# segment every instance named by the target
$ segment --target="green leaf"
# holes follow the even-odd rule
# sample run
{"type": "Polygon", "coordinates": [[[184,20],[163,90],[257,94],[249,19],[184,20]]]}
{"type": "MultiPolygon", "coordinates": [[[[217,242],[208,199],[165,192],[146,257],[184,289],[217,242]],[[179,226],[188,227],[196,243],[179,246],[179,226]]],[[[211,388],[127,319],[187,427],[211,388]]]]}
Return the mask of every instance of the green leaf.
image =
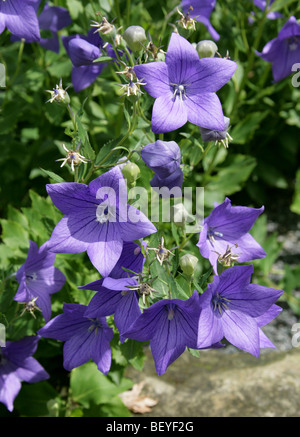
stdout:
{"type": "Polygon", "coordinates": [[[72,392],[72,400],[87,408],[93,403],[97,405],[109,403],[113,397],[122,392],[128,390],[132,387],[132,382],[125,378],[123,378],[121,384],[118,386],[114,384],[104,375],[97,369],[97,364],[90,362],[72,370],[70,380],[70,385],[72,392]]]}
{"type": "Polygon", "coordinates": [[[265,111],[263,112],[256,112],[249,114],[240,122],[235,125],[231,131],[230,135],[231,135],[235,144],[244,144],[252,138],[260,124],[264,119],[268,115],[269,111],[265,111]]]}
{"type": "Polygon", "coordinates": [[[24,248],[29,246],[29,237],[28,232],[18,223],[10,220],[0,219],[0,223],[2,227],[2,239],[5,244],[10,248],[24,248]]]}
{"type": "Polygon", "coordinates": [[[47,405],[49,401],[58,397],[58,394],[54,388],[46,381],[42,381],[34,384],[23,384],[22,388],[18,396],[15,401],[14,405],[15,409],[19,411],[22,416],[35,417],[48,416],[49,411],[47,405]]]}
{"type": "Polygon", "coordinates": [[[42,168],[39,169],[48,176],[49,176],[49,177],[52,181],[60,183],[61,182],[65,182],[65,180],[60,176],[51,171],[46,170],[42,168]]]}

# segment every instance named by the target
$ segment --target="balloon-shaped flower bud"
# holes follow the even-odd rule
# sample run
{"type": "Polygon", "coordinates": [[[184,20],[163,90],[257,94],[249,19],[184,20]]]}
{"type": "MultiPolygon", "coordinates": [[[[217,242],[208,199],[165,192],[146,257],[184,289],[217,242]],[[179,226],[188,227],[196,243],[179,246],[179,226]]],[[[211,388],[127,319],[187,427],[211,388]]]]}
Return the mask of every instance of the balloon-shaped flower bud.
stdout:
{"type": "Polygon", "coordinates": [[[191,254],[186,254],[180,258],[180,266],[184,274],[188,275],[186,276],[191,276],[194,274],[195,268],[198,262],[198,258],[195,256],[191,254]]]}
{"type": "Polygon", "coordinates": [[[228,117],[224,117],[225,127],[226,128],[222,131],[212,130],[200,127],[200,131],[202,139],[205,142],[214,141],[216,145],[220,143],[226,148],[228,148],[229,141],[232,141],[233,139],[228,132],[228,131],[230,120],[228,117]]]}
{"type": "Polygon", "coordinates": [[[196,49],[199,55],[199,58],[212,57],[214,57],[218,49],[217,45],[213,41],[209,40],[202,40],[196,45],[196,49]]]}
{"type": "Polygon", "coordinates": [[[133,25],[128,27],[123,34],[123,38],[126,42],[128,47],[134,52],[139,51],[142,49],[144,44],[147,39],[144,28],[140,27],[142,26],[137,26],[133,25]]]}
{"type": "Polygon", "coordinates": [[[128,181],[126,182],[130,185],[136,184],[135,183],[138,178],[140,173],[140,169],[139,168],[136,164],[132,162],[128,162],[122,167],[122,171],[124,178],[128,181]]]}
{"type": "Polygon", "coordinates": [[[179,168],[180,164],[181,156],[180,149],[177,143],[173,141],[165,141],[157,140],[156,142],[146,145],[141,151],[141,156],[146,165],[157,174],[160,178],[164,178],[169,176],[175,172],[179,168]]]}

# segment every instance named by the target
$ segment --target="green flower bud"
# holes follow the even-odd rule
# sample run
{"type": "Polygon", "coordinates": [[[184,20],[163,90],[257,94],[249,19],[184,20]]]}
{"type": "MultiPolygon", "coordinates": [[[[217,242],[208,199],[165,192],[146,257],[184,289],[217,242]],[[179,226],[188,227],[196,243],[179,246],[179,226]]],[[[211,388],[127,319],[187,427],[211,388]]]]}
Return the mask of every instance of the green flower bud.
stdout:
{"type": "Polygon", "coordinates": [[[202,40],[204,41],[200,41],[196,46],[196,49],[199,55],[199,58],[212,57],[214,57],[218,49],[217,45],[212,41],[210,40],[202,40]]]}
{"type": "Polygon", "coordinates": [[[147,39],[145,32],[145,30],[140,26],[129,26],[125,31],[123,35],[123,38],[126,42],[129,48],[134,52],[139,51],[143,48],[143,45],[147,39]]]}
{"type": "Polygon", "coordinates": [[[131,185],[135,184],[135,183],[138,178],[140,173],[140,169],[139,168],[136,164],[132,162],[127,162],[122,168],[122,172],[124,177],[127,181],[129,185],[131,185]]]}
{"type": "Polygon", "coordinates": [[[180,266],[184,274],[185,274],[188,276],[192,276],[194,273],[196,265],[198,262],[198,258],[193,255],[189,254],[186,254],[180,258],[180,266]]]}
{"type": "Polygon", "coordinates": [[[191,218],[193,221],[193,218],[186,209],[183,203],[178,203],[173,206],[171,210],[171,219],[177,227],[184,227],[188,219],[191,218]]]}

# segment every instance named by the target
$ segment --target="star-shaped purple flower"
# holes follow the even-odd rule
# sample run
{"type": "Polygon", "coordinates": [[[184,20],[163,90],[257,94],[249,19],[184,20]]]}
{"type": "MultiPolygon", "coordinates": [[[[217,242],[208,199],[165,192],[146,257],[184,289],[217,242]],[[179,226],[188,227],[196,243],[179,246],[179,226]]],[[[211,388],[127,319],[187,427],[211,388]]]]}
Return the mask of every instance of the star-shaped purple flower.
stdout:
{"type": "Polygon", "coordinates": [[[143,213],[127,203],[127,192],[126,183],[120,169],[117,166],[90,182],[88,186],[80,183],[60,183],[47,185],[47,191],[56,207],[60,209],[65,215],[56,226],[47,245],[50,251],[58,253],[77,253],[86,251],[92,263],[98,270],[103,277],[108,276],[121,256],[124,241],[130,242],[144,237],[156,232],[156,228],[143,213]]]}
{"type": "Polygon", "coordinates": [[[85,316],[91,318],[98,318],[108,316],[114,314],[114,320],[120,335],[121,343],[126,339],[121,334],[129,329],[133,322],[139,317],[141,313],[139,305],[139,296],[136,290],[130,288],[138,285],[137,279],[131,278],[126,278],[116,279],[108,277],[77,288],[98,291],[92,298],[86,310],[85,316]]]}
{"type": "Polygon", "coordinates": [[[211,13],[215,7],[216,3],[216,0],[181,0],[182,9],[186,15],[190,10],[190,17],[195,19],[197,21],[202,23],[207,29],[211,35],[214,40],[219,40],[220,36],[211,24],[209,20],[211,13]],[[190,7],[194,8],[191,11],[190,7]]]}
{"type": "Polygon", "coordinates": [[[98,370],[105,374],[109,372],[111,364],[111,353],[110,342],[113,337],[113,330],[108,326],[105,318],[94,318],[84,317],[88,306],[77,304],[63,304],[63,313],[55,317],[51,320],[42,328],[37,333],[44,338],[50,338],[65,342],[63,349],[63,365],[65,369],[69,371],[87,362],[91,359],[97,364],[98,370]]]}
{"type": "Polygon", "coordinates": [[[0,34],[4,31],[5,27],[14,35],[20,38],[24,38],[25,40],[38,41],[40,40],[40,33],[38,19],[36,14],[35,5],[33,0],[0,0],[0,34]]]}
{"type": "MultiPolygon", "coordinates": [[[[107,64],[103,62],[99,63],[92,63],[104,53],[103,48],[103,42],[98,32],[96,33],[91,29],[87,36],[81,35],[62,36],[62,40],[67,53],[71,60],[73,65],[72,72],[72,81],[75,92],[78,92],[90,86],[97,78],[107,64]]],[[[115,58],[115,53],[109,44],[106,48],[108,56],[115,58]]]]}
{"type": "Polygon", "coordinates": [[[268,62],[272,63],[272,70],[274,81],[277,82],[289,76],[292,72],[292,68],[294,64],[299,63],[300,55],[300,25],[293,15],[285,24],[280,31],[277,38],[275,38],[268,42],[263,49],[262,53],[257,53],[261,58],[268,62]]]}
{"type": "Polygon", "coordinates": [[[20,302],[27,303],[33,300],[41,310],[46,322],[51,318],[51,295],[61,290],[66,280],[66,279],[62,272],[53,266],[55,259],[55,253],[52,253],[47,250],[47,242],[39,248],[35,242],[30,241],[30,245],[25,263],[21,266],[16,275],[19,286],[16,294],[13,300],[20,302]]]}
{"type": "Polygon", "coordinates": [[[186,347],[197,348],[198,323],[200,314],[199,296],[196,290],[189,299],[184,301],[179,299],[164,299],[155,303],[145,310],[136,320],[128,331],[124,333],[124,337],[131,338],[140,341],[146,341],[150,340],[150,346],[155,363],[155,367],[158,375],[162,375],[166,371],[167,367],[171,364],[184,352],[186,347]]]}
{"type": "Polygon", "coordinates": [[[215,58],[206,58],[200,59],[196,49],[184,38],[176,33],[172,34],[164,62],[157,61],[135,66],[134,70],[139,80],[143,79],[147,84],[143,86],[149,94],[156,99],[154,103],[152,114],[152,129],[154,133],[161,133],[168,132],[178,129],[188,121],[199,126],[210,129],[224,130],[225,126],[221,103],[216,93],[221,87],[229,81],[236,69],[236,63],[227,59],[215,58]]]}
{"type": "Polygon", "coordinates": [[[21,388],[21,382],[24,381],[28,383],[35,383],[49,378],[48,374],[40,364],[32,356],[36,351],[39,339],[38,335],[37,336],[24,337],[20,340],[12,342],[8,341],[6,343],[6,347],[0,347],[0,402],[4,404],[11,413],[14,407],[13,403],[21,388]]]}
{"type": "Polygon", "coordinates": [[[260,328],[276,315],[276,311],[273,306],[275,301],[282,295],[283,291],[255,284],[250,284],[253,267],[252,265],[230,267],[219,276],[214,276],[213,282],[209,284],[207,289],[200,297],[201,312],[199,321],[198,342],[198,347],[205,347],[220,341],[225,337],[230,343],[238,348],[246,351],[257,357],[260,355],[260,347],[269,347],[264,335],[260,328]]]}
{"type": "Polygon", "coordinates": [[[199,240],[197,244],[199,248],[201,255],[209,260],[217,275],[217,264],[219,259],[226,254],[236,261],[241,262],[246,262],[255,259],[264,258],[266,254],[262,247],[256,241],[249,232],[258,216],[264,211],[264,207],[256,209],[254,208],[239,206],[232,207],[230,199],[226,198],[223,203],[215,207],[209,216],[205,218],[203,227],[200,233],[199,240]]]}

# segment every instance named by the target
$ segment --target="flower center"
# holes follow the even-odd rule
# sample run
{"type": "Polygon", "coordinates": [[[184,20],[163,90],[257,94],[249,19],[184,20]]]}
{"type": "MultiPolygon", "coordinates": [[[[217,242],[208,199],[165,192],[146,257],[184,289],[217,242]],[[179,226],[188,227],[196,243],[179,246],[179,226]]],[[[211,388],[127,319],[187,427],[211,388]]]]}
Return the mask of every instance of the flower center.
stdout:
{"type": "Polygon", "coordinates": [[[115,208],[110,207],[110,206],[105,203],[104,205],[101,204],[97,206],[96,213],[96,220],[101,224],[105,223],[109,221],[115,222],[116,221],[115,216],[115,208]]]}
{"type": "Polygon", "coordinates": [[[29,273],[31,274],[26,274],[25,276],[25,280],[27,284],[32,281],[34,281],[38,278],[37,277],[36,273],[29,273]]]}
{"type": "Polygon", "coordinates": [[[184,97],[185,99],[186,97],[186,88],[187,84],[180,84],[170,83],[173,89],[173,98],[175,99],[178,94],[180,99],[182,102],[184,97]]]}
{"type": "Polygon", "coordinates": [[[289,38],[288,37],[288,42],[289,48],[292,52],[293,51],[297,49],[299,44],[299,36],[294,36],[289,38]]]}
{"type": "Polygon", "coordinates": [[[88,331],[91,332],[95,331],[95,335],[97,335],[98,328],[102,328],[102,325],[100,321],[96,318],[89,318],[89,320],[93,323],[89,326],[88,331]]]}
{"type": "Polygon", "coordinates": [[[207,237],[212,243],[215,242],[215,237],[222,238],[223,238],[223,234],[221,232],[215,231],[211,228],[209,228],[207,233],[207,237]]]}
{"type": "Polygon", "coordinates": [[[173,319],[175,315],[176,305],[172,304],[170,304],[166,306],[166,309],[168,313],[168,317],[167,315],[169,321],[173,320],[173,319]]]}
{"type": "Polygon", "coordinates": [[[219,295],[218,290],[215,295],[212,297],[212,301],[213,311],[218,313],[221,315],[222,315],[224,311],[228,309],[228,306],[230,302],[230,300],[225,298],[225,297],[219,295]]]}

